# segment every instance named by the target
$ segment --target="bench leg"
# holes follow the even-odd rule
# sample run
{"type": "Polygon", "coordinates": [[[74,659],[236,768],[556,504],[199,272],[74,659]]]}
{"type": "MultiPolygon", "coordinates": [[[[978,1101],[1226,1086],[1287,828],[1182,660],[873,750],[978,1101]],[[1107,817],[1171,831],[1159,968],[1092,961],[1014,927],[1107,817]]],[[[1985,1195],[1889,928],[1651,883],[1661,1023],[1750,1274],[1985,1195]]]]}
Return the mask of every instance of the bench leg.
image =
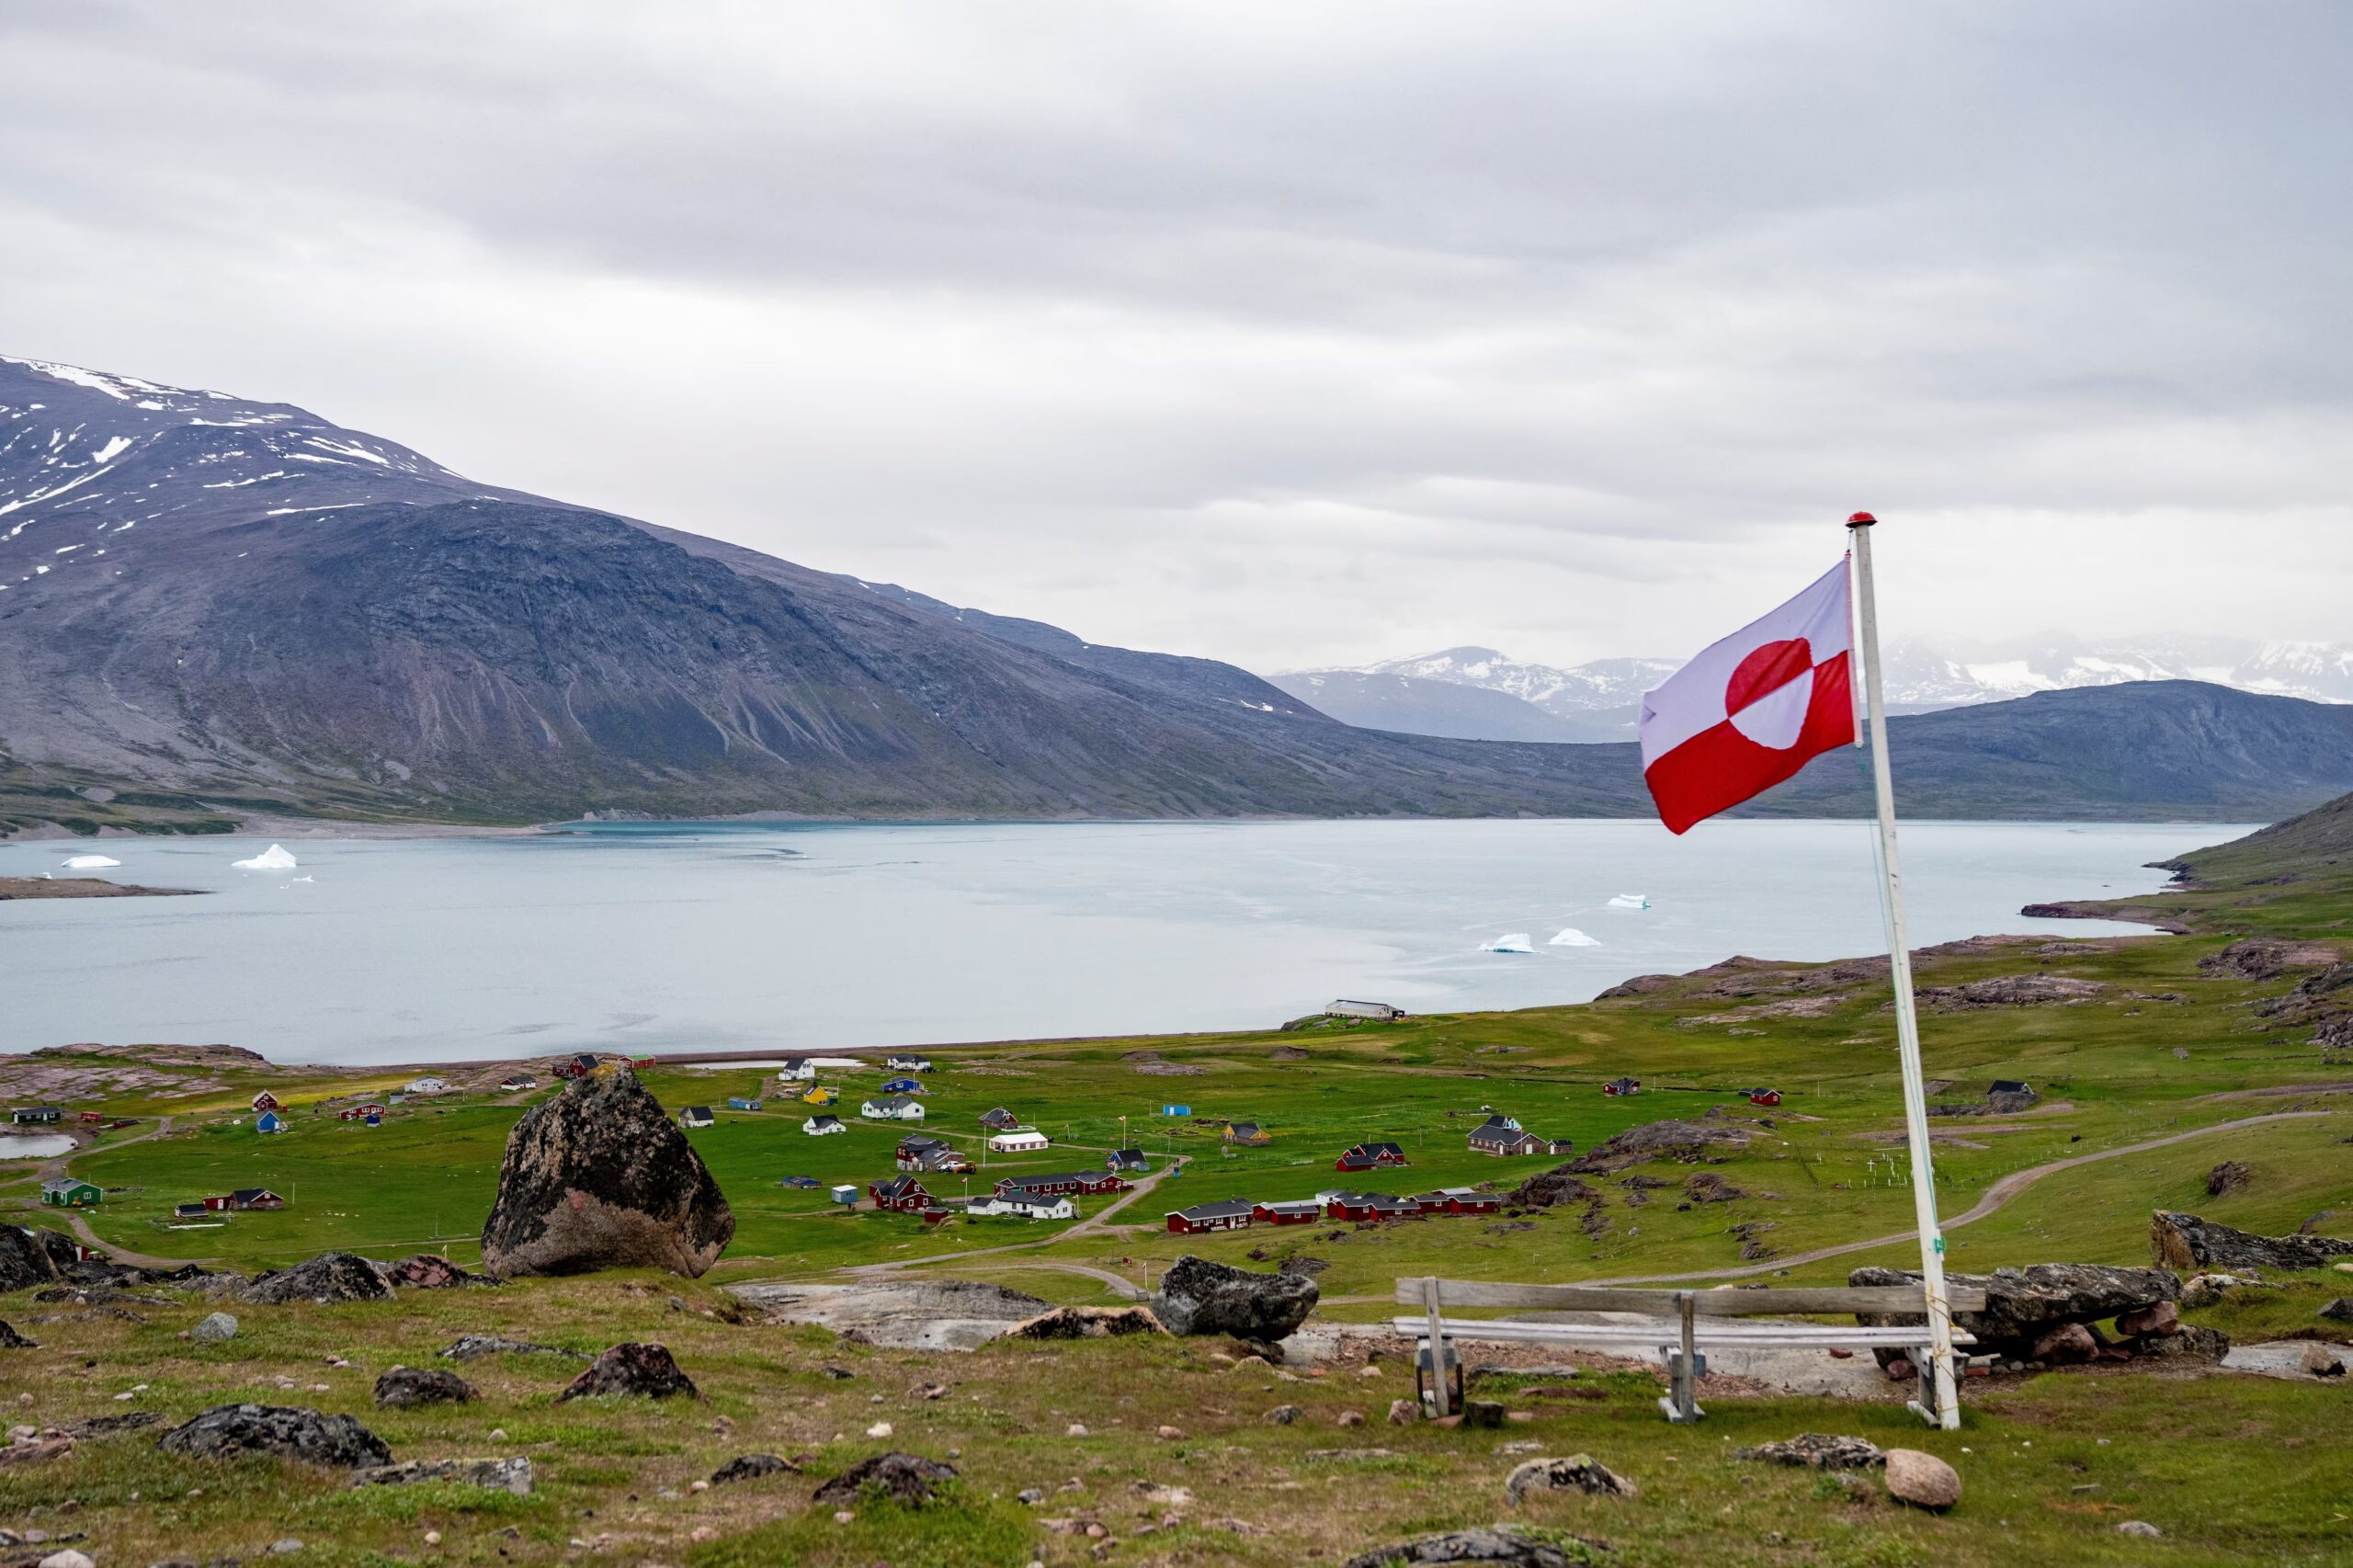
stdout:
{"type": "Polygon", "coordinates": [[[1680,1339],[1678,1346],[1662,1346],[1662,1354],[1670,1372],[1670,1392],[1659,1402],[1670,1422],[1679,1424],[1694,1423],[1705,1414],[1696,1404],[1696,1381],[1704,1369],[1704,1360],[1696,1351],[1696,1303],[1690,1291],[1679,1292],[1680,1339]]]}
{"type": "Polygon", "coordinates": [[[1942,1414],[1938,1408],[1934,1376],[1932,1352],[1928,1346],[1915,1346],[1911,1352],[1918,1375],[1918,1396],[1908,1403],[1908,1408],[1932,1426],[1942,1426],[1942,1414]]]}

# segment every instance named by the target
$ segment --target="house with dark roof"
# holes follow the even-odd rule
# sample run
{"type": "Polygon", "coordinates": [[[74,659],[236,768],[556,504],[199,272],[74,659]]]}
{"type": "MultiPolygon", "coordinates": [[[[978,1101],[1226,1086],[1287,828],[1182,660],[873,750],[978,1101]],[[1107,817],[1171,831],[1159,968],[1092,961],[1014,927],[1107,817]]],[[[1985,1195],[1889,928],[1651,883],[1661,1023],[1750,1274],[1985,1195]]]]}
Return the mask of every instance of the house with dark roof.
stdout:
{"type": "Polygon", "coordinates": [[[387,1108],[381,1104],[371,1102],[359,1106],[345,1108],[337,1112],[338,1119],[346,1121],[368,1120],[371,1119],[380,1119],[387,1108]]]}
{"type": "Polygon", "coordinates": [[[1626,1076],[1621,1076],[1602,1085],[1602,1093],[1607,1096],[1631,1096],[1641,1090],[1641,1080],[1626,1076]]]}
{"type": "Polygon", "coordinates": [[[933,1062],[928,1057],[916,1053],[901,1052],[885,1055],[883,1065],[886,1070],[925,1073],[933,1071],[933,1062]]]}
{"type": "Polygon", "coordinates": [[[182,1219],[199,1219],[213,1210],[203,1199],[175,1204],[174,1218],[182,1219]]]}
{"type": "Polygon", "coordinates": [[[1998,1114],[2009,1114],[2028,1109],[2037,1102],[2039,1096],[2026,1082],[2015,1080],[1996,1079],[1990,1084],[1985,1101],[1987,1109],[1998,1114]]]}
{"type": "Polygon", "coordinates": [[[816,1066],[809,1059],[796,1056],[785,1059],[777,1074],[779,1080],[784,1082],[813,1082],[816,1075],[816,1066]]]}
{"type": "Polygon", "coordinates": [[[564,1062],[559,1064],[552,1070],[555,1076],[567,1079],[586,1078],[599,1067],[597,1058],[591,1053],[582,1052],[564,1062]]]}
{"type": "Polygon", "coordinates": [[[999,1178],[995,1187],[1000,1194],[1017,1186],[1049,1195],[1097,1195],[1129,1190],[1129,1185],[1115,1173],[1106,1170],[1081,1169],[1068,1172],[999,1178]]]}
{"type": "Polygon", "coordinates": [[[103,1201],[103,1190],[95,1184],[69,1176],[45,1180],[40,1187],[41,1201],[45,1206],[76,1208],[97,1206],[103,1201]]]}
{"type": "Polygon", "coordinates": [[[879,1209],[894,1211],[916,1211],[935,1206],[933,1199],[918,1176],[910,1174],[875,1182],[869,1186],[868,1191],[879,1209]]]}
{"type": "Polygon", "coordinates": [[[1112,1151],[1107,1160],[1107,1168],[1120,1172],[1148,1172],[1150,1168],[1145,1152],[1139,1148],[1125,1148],[1112,1151]]]}
{"type": "Polygon", "coordinates": [[[1312,1223],[1324,1217],[1324,1208],[1311,1199],[1302,1200],[1261,1201],[1252,1204],[1252,1219],[1255,1223],[1279,1225],[1312,1223]]]}
{"type": "Polygon", "coordinates": [[[859,1114],[867,1119],[919,1121],[924,1119],[925,1110],[921,1101],[904,1094],[895,1094],[878,1099],[867,1099],[861,1106],[859,1114]]]}
{"type": "Polygon", "coordinates": [[[887,1080],[881,1086],[881,1093],[898,1095],[915,1095],[926,1092],[926,1085],[918,1079],[903,1076],[887,1080]]]}
{"type": "Polygon", "coordinates": [[[999,1107],[987,1111],[978,1119],[980,1125],[993,1131],[1012,1131],[1019,1126],[1018,1118],[1007,1108],[999,1107]]]}
{"type": "Polygon", "coordinates": [[[1167,1231],[1177,1233],[1199,1233],[1247,1228],[1253,1221],[1254,1205],[1246,1199],[1231,1199],[1202,1204],[1169,1213],[1165,1216],[1167,1231]]]}
{"type": "Polygon", "coordinates": [[[1533,1155],[1563,1154],[1571,1152],[1571,1142],[1567,1140],[1549,1140],[1525,1131],[1515,1119],[1495,1114],[1468,1134],[1467,1146],[1470,1151],[1496,1157],[1513,1157],[1533,1155]]]}
{"type": "Polygon", "coordinates": [[[1745,1094],[1749,1104],[1761,1107],[1779,1106],[1783,1099],[1779,1090],[1769,1087],[1761,1086],[1749,1089],[1745,1094]]]}
{"type": "Polygon", "coordinates": [[[695,1129],[707,1128],[714,1124],[715,1119],[709,1107],[690,1106],[683,1108],[680,1117],[681,1124],[687,1128],[695,1129]]]}
{"type": "Polygon", "coordinates": [[[271,1093],[266,1090],[256,1094],[251,1099],[251,1108],[256,1112],[278,1110],[282,1108],[280,1101],[271,1093]]]}
{"type": "Polygon", "coordinates": [[[12,1121],[18,1124],[49,1124],[61,1122],[64,1114],[61,1107],[48,1105],[15,1108],[11,1114],[12,1121]]]}
{"type": "Polygon", "coordinates": [[[820,1113],[804,1119],[802,1130],[807,1135],[819,1136],[847,1132],[847,1126],[838,1116],[829,1113],[820,1113]]]}
{"type": "Polygon", "coordinates": [[[1224,1124],[1221,1136],[1225,1143],[1250,1146],[1260,1146],[1272,1142],[1272,1136],[1253,1121],[1229,1121],[1224,1124]]]}
{"type": "Polygon", "coordinates": [[[960,1150],[949,1145],[925,1152],[915,1162],[913,1168],[927,1173],[969,1173],[976,1168],[972,1160],[960,1150]]]}
{"type": "Polygon", "coordinates": [[[902,1136],[896,1147],[895,1155],[903,1169],[912,1168],[912,1163],[929,1152],[947,1149],[949,1145],[941,1139],[922,1133],[908,1133],[902,1136]]]}
{"type": "Polygon", "coordinates": [[[1358,1143],[1342,1153],[1336,1162],[1335,1169],[1343,1172],[1355,1172],[1391,1166],[1402,1166],[1409,1163],[1401,1144],[1393,1142],[1358,1143]]]}
{"type": "Polygon", "coordinates": [[[286,1199],[265,1187],[232,1190],[221,1205],[232,1210],[281,1210],[286,1205],[286,1199]]]}
{"type": "Polygon", "coordinates": [[[967,1213],[983,1216],[999,1215],[1039,1220],[1069,1220],[1076,1217],[1077,1210],[1070,1196],[1064,1193],[1020,1185],[1002,1184],[993,1195],[975,1199],[967,1206],[967,1213]]]}

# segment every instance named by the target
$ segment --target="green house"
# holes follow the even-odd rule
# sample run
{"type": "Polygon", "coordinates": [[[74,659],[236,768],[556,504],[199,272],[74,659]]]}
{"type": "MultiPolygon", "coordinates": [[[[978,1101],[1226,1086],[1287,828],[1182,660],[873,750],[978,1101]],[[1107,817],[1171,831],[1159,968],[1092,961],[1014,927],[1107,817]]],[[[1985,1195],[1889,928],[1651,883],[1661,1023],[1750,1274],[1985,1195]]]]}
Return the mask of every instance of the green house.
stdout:
{"type": "Polygon", "coordinates": [[[85,1207],[99,1204],[103,1199],[102,1189],[95,1184],[77,1178],[67,1176],[44,1181],[41,1189],[42,1201],[47,1205],[56,1207],[85,1207]]]}

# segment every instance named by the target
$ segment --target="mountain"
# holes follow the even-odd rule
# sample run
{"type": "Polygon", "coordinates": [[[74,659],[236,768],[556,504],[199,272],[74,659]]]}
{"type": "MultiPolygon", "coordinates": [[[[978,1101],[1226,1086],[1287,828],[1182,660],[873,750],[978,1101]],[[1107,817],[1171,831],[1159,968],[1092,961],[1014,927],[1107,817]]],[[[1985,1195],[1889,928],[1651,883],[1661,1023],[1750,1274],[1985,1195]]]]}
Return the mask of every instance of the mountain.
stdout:
{"type": "MultiPolygon", "coordinates": [[[[1353,727],[1233,665],[1092,643],[1054,627],[954,606],[903,587],[812,570],[728,543],[476,483],[409,449],[294,408],[24,359],[0,361],[0,833],[51,824],[197,832],[271,810],[396,820],[529,822],[604,811],[688,815],[764,812],[824,816],[1638,815],[1649,810],[1633,746],[1438,738],[1353,727]]],[[[2303,810],[2353,785],[2353,710],[2189,684],[2160,683],[2042,696],[1895,722],[1905,808],[1922,815],[2269,817],[2303,810]]],[[[1756,806],[1766,814],[1860,814],[1867,803],[1850,757],[1829,758],[1756,806]]],[[[1627,661],[1508,698],[1527,705],[1623,696],[1655,679],[1657,667],[1627,661]]],[[[1487,651],[1463,651],[1449,668],[1519,680],[1487,651]]]]}
{"type": "MultiPolygon", "coordinates": [[[[1563,668],[1518,662],[1493,649],[1469,646],[1360,666],[1282,672],[1270,682],[1320,707],[1351,724],[1381,722],[1399,731],[1478,739],[1631,739],[1642,693],[1678,665],[1675,660],[1611,658],[1563,668]],[[1411,697],[1392,700],[1390,687],[1375,677],[1394,677],[1469,691],[1507,695],[1570,725],[1573,734],[1552,736],[1532,733],[1533,720],[1510,705],[1415,686],[1411,697]]],[[[2129,641],[2094,642],[2051,635],[2028,642],[1946,650],[1916,638],[1893,641],[1885,648],[1885,679],[1891,713],[1915,713],[2012,699],[2036,694],[2150,681],[2200,680],[2245,691],[2328,703],[2353,703],[2353,644],[2156,634],[2129,641]]]]}

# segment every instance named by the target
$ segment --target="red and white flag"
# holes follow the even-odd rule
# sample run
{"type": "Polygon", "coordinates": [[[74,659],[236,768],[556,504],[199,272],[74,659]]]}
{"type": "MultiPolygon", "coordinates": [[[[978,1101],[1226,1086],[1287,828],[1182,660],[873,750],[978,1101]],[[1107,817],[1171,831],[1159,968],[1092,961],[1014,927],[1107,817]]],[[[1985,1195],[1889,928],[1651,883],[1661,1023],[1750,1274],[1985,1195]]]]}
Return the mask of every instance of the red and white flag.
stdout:
{"type": "Polygon", "coordinates": [[[1639,725],[1645,779],[1666,827],[1677,834],[1792,777],[1816,755],[1853,743],[1856,735],[1850,670],[1849,571],[1844,561],[1792,599],[1745,629],[1711,645],[1643,698],[1639,725]]]}

